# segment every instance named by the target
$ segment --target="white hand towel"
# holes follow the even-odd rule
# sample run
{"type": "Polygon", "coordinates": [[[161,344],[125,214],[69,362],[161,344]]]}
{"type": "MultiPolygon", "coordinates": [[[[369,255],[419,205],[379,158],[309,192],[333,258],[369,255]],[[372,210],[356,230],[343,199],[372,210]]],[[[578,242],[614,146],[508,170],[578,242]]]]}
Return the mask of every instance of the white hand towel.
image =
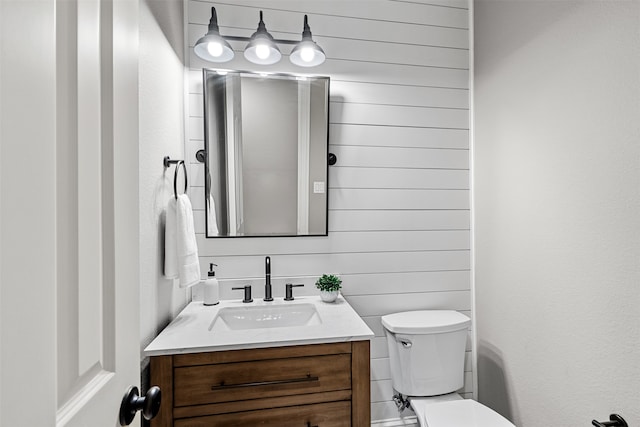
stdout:
{"type": "Polygon", "coordinates": [[[201,276],[197,245],[194,226],[192,206],[187,195],[183,194],[178,196],[177,205],[177,243],[178,253],[179,287],[187,287],[192,286],[200,282],[201,276]]]}
{"type": "Polygon", "coordinates": [[[164,274],[166,278],[173,279],[177,279],[178,277],[177,233],[177,216],[176,207],[177,205],[175,197],[171,197],[168,202],[166,211],[165,222],[165,251],[164,274]]]}
{"type": "Polygon", "coordinates": [[[178,278],[180,287],[187,287],[192,286],[200,282],[200,268],[194,228],[192,207],[189,199],[185,194],[178,196],[177,200],[171,197],[167,208],[165,238],[165,276],[169,278],[178,278]]]}

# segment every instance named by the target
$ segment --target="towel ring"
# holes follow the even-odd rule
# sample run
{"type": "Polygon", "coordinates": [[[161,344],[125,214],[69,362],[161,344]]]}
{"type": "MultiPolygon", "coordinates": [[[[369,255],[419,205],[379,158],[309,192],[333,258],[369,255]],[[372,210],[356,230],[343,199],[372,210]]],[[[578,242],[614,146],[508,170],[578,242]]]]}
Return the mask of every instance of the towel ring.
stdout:
{"type": "Polygon", "coordinates": [[[179,167],[182,166],[184,173],[185,182],[184,193],[186,194],[188,187],[188,176],[186,166],[184,160],[171,160],[169,156],[165,156],[163,160],[163,165],[164,163],[165,168],[173,164],[176,164],[174,175],[174,195],[177,200],[178,196],[177,187],[178,171],[179,167]]]}

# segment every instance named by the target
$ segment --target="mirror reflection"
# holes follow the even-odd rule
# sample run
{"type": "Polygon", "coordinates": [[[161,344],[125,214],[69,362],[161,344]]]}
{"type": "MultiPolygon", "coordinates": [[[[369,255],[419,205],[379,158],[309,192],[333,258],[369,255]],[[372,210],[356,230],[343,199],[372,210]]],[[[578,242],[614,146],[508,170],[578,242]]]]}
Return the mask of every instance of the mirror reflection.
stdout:
{"type": "Polygon", "coordinates": [[[329,78],[225,71],[205,69],[203,73],[205,132],[205,190],[207,237],[274,236],[300,236],[327,235],[327,178],[329,78]]]}

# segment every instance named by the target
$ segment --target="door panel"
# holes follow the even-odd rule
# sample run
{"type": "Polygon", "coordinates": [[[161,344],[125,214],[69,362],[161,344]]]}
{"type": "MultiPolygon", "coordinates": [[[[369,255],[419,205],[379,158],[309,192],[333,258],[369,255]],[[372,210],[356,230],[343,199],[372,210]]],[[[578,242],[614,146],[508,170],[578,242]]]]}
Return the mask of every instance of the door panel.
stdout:
{"type": "Polygon", "coordinates": [[[139,383],[138,198],[137,0],[43,0],[22,2],[1,2],[2,22],[2,105],[0,123],[10,122],[12,126],[2,127],[2,148],[0,152],[0,231],[3,235],[0,259],[2,284],[0,320],[2,343],[0,354],[2,382],[0,425],[23,426],[117,426],[119,404],[128,386],[139,383]],[[4,283],[26,276],[38,277],[25,285],[31,304],[20,305],[20,310],[4,309],[25,300],[25,291],[14,291],[4,283]],[[4,236],[29,236],[20,251],[12,250],[4,236]],[[28,145],[35,155],[16,166],[17,154],[28,145]],[[22,337],[14,337],[16,331],[8,325],[20,326],[25,332],[22,337]],[[33,398],[24,400],[26,388],[35,389],[33,398]],[[14,355],[21,346],[25,351],[21,358],[14,355]],[[9,204],[21,211],[8,211],[9,204]],[[26,263],[45,268],[35,270],[26,263]],[[13,188],[6,192],[8,179],[13,188]],[[15,101],[24,101],[23,109],[15,101]]]}

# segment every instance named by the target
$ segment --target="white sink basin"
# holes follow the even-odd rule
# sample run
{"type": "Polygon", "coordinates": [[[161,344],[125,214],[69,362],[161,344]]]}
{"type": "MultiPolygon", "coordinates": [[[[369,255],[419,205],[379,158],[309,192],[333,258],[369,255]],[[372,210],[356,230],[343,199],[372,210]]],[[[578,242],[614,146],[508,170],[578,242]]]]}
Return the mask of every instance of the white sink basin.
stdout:
{"type": "Polygon", "coordinates": [[[240,330],[291,327],[317,325],[322,323],[314,304],[305,303],[303,304],[281,304],[239,307],[227,307],[220,309],[210,326],[209,330],[214,332],[219,331],[240,330]]]}

